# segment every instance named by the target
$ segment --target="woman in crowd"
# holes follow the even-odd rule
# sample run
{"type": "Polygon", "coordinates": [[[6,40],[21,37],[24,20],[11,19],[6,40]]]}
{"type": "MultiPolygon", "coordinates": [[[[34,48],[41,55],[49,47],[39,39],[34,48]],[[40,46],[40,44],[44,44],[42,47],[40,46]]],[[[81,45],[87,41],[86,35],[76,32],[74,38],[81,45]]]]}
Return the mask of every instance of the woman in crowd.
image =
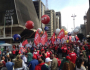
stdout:
{"type": "Polygon", "coordinates": [[[76,62],[76,70],[86,70],[85,66],[84,65],[84,60],[82,59],[78,59],[76,62]]]}

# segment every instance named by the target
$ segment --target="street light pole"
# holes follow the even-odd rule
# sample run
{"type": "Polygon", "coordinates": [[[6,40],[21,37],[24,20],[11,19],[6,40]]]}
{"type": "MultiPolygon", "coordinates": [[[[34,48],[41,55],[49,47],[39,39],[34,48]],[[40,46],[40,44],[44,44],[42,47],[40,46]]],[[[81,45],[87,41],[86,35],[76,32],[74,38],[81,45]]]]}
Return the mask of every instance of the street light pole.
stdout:
{"type": "Polygon", "coordinates": [[[73,17],[73,24],[75,30],[75,19],[76,15],[75,14],[70,17],[73,17]]]}

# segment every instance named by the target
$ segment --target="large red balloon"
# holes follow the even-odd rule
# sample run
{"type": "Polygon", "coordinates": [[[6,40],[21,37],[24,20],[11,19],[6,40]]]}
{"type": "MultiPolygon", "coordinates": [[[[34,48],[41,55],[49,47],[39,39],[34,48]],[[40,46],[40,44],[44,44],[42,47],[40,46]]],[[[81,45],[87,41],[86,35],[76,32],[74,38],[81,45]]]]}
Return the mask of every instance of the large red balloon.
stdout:
{"type": "Polygon", "coordinates": [[[43,15],[41,18],[41,22],[44,24],[48,24],[50,20],[50,17],[47,15],[43,15]]]}
{"type": "Polygon", "coordinates": [[[32,29],[34,27],[34,23],[31,21],[27,21],[25,25],[27,29],[32,29]]]}

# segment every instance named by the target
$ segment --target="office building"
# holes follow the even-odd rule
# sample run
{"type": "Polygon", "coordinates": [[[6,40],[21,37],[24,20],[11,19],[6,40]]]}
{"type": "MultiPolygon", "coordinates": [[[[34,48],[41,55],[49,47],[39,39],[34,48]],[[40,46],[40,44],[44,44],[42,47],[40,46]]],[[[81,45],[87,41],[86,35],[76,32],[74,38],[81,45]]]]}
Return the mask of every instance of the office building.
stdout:
{"type": "Polygon", "coordinates": [[[80,33],[81,33],[85,36],[86,36],[86,32],[85,27],[87,27],[83,24],[80,25],[81,30],[80,33]]]}
{"type": "Polygon", "coordinates": [[[56,13],[53,9],[52,11],[53,15],[53,32],[55,32],[56,28],[56,13]]]}
{"type": "Polygon", "coordinates": [[[56,12],[56,16],[60,17],[59,18],[59,27],[61,30],[61,13],[60,12],[56,12]]]}
{"type": "Polygon", "coordinates": [[[59,28],[59,18],[60,17],[56,16],[56,29],[59,28]]]}
{"type": "MultiPolygon", "coordinates": [[[[48,35],[48,37],[51,37],[54,31],[54,24],[56,24],[56,19],[56,18],[54,14],[55,14],[54,10],[46,10],[45,13],[47,15],[50,17],[50,22],[48,24],[44,25],[49,27],[49,31],[47,31],[48,35]]],[[[55,26],[56,29],[56,25],[55,26]]]]}
{"type": "Polygon", "coordinates": [[[20,34],[22,38],[22,40],[26,39],[27,38],[25,37],[30,38],[34,35],[37,28],[39,28],[39,24],[40,26],[37,14],[33,3],[32,0],[0,0],[0,40],[4,41],[8,43],[11,43],[13,40],[12,36],[13,36],[15,34],[20,34]],[[30,20],[34,22],[34,28],[30,30],[26,29],[25,30],[25,25],[26,21],[27,21],[30,20]],[[11,15],[13,19],[13,26],[11,23],[11,15]],[[12,28],[12,35],[11,34],[11,26],[12,28]],[[4,29],[4,25],[5,27],[5,32],[4,29]],[[5,26],[4,24],[5,22],[5,26]]]}
{"type": "Polygon", "coordinates": [[[45,25],[41,23],[41,17],[45,14],[45,10],[46,10],[45,6],[41,0],[36,0],[38,1],[33,1],[37,15],[39,19],[40,27],[44,30],[45,25]]]}

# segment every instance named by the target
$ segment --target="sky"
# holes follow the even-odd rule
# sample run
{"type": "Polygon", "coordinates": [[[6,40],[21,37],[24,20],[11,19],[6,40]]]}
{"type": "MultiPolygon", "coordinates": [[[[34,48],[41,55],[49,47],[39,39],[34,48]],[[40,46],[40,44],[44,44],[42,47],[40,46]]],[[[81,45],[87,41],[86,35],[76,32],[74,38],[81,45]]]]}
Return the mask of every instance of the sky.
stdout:
{"type": "MultiPolygon", "coordinates": [[[[48,0],[48,8],[51,9],[55,10],[56,12],[59,11],[61,12],[61,20],[62,26],[65,26],[70,33],[74,27],[73,22],[73,18],[71,16],[75,14],[76,15],[75,22],[75,27],[80,26],[82,24],[84,24],[83,16],[86,14],[89,8],[89,0],[48,0]]],[[[46,6],[46,0],[42,0],[42,1],[46,6]]]]}

